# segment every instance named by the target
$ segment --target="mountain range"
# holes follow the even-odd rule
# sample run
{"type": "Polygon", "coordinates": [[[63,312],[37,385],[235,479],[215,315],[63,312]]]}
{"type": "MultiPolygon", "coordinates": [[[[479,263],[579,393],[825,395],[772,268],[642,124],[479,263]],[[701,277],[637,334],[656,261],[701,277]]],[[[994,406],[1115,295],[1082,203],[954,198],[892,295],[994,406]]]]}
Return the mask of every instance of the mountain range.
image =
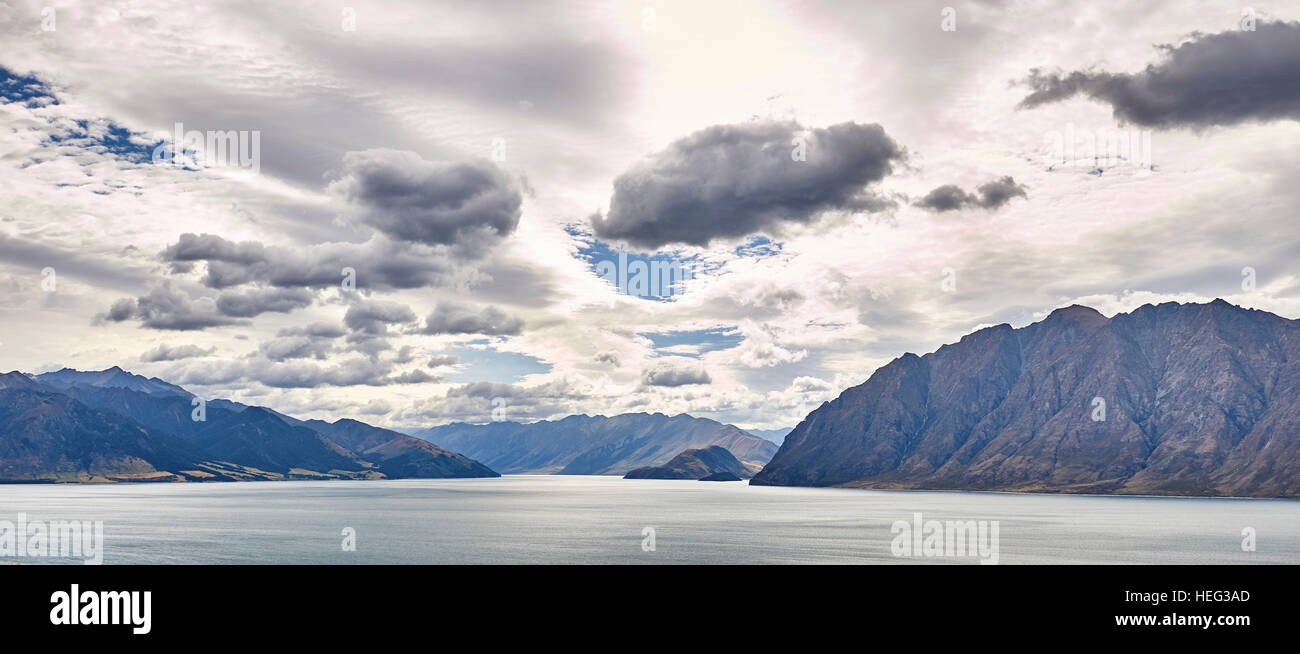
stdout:
{"type": "Polygon", "coordinates": [[[443,477],[490,477],[505,473],[622,475],[641,468],[690,470],[701,451],[722,448],[748,471],[763,465],[751,484],[770,485],[1300,498],[1300,322],[1216,300],[1208,304],[1150,304],[1108,319],[1092,308],[1071,305],[1021,329],[1002,324],[976,331],[927,355],[904,354],[809,414],[777,444],[730,425],[688,415],[626,414],[610,417],[581,415],[531,423],[449,424],[404,434],[351,419],[302,420],[265,408],[216,399],[201,403],[181,386],[112,368],[92,373],[67,369],[32,376],[18,371],[0,375],[0,481],[137,481],[443,477]]]}
{"type": "Polygon", "coordinates": [[[662,464],[684,449],[718,444],[733,450],[757,467],[774,455],[778,446],[729,425],[684,415],[628,414],[613,417],[573,416],[559,421],[531,423],[451,424],[422,431],[419,438],[347,418],[331,422],[299,419],[265,408],[215,398],[203,404],[201,419],[196,419],[197,397],[180,386],[113,367],[102,371],[62,370],[35,375],[14,371],[0,378],[0,481],[155,481],[497,477],[498,471],[571,474],[621,474],[637,467],[662,464]],[[467,456],[450,451],[458,449],[480,453],[467,456]],[[445,449],[434,442],[455,443],[445,449]]]}
{"type": "Polygon", "coordinates": [[[1094,309],[1076,305],[1056,310],[1041,321],[1016,330],[1005,324],[982,329],[924,356],[908,353],[875,371],[868,380],[813,411],[787,435],[779,451],[751,483],[759,485],[780,485],[1272,497],[1300,497],[1300,322],[1216,300],[1208,304],[1151,304],[1108,319],[1094,309]]]}
{"type": "Polygon", "coordinates": [[[769,460],[777,450],[777,445],[765,439],[757,438],[734,426],[683,414],[672,416],[661,414],[632,413],[609,417],[577,415],[554,421],[541,421],[532,423],[496,422],[480,425],[456,423],[413,432],[414,435],[466,454],[503,473],[598,475],[621,475],[640,467],[662,465],[684,450],[718,445],[727,449],[738,459],[762,464],[769,460]]]}
{"type": "Polygon", "coordinates": [[[32,376],[14,371],[0,377],[0,481],[122,481],[265,480],[299,478],[495,477],[499,474],[478,462],[410,436],[344,418],[333,423],[298,420],[266,408],[219,400],[208,401],[199,414],[195,396],[184,389],[155,378],[145,378],[114,367],[103,371],[85,372],[68,369],[32,376]]]}
{"type": "Polygon", "coordinates": [[[793,429],[791,428],[781,428],[777,429],[746,429],[745,431],[750,434],[777,444],[778,446],[782,444],[786,435],[793,429]]]}

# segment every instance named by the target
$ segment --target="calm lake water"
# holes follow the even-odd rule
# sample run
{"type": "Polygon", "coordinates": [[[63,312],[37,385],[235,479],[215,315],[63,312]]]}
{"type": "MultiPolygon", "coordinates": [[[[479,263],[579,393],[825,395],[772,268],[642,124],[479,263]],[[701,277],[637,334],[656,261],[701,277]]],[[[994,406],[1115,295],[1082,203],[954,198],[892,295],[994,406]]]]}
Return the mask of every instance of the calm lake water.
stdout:
{"type": "MultiPolygon", "coordinates": [[[[521,475],[494,479],[107,485],[0,485],[0,520],[16,521],[20,511],[30,520],[103,520],[106,564],[245,563],[261,564],[492,563],[842,563],[976,563],[977,558],[896,558],[891,552],[891,525],[920,511],[924,520],[997,520],[999,525],[999,559],[1002,564],[1081,563],[1300,563],[1300,501],[1075,496],[752,487],[743,482],[711,482],[521,475]],[[1242,552],[1241,532],[1247,526],[1257,531],[1257,552],[1242,552]],[[349,526],[357,532],[357,551],[343,553],[341,531],[349,526]],[[643,551],[643,528],[654,527],[655,552],[643,551]]],[[[24,563],[54,562],[27,558],[24,563]]]]}

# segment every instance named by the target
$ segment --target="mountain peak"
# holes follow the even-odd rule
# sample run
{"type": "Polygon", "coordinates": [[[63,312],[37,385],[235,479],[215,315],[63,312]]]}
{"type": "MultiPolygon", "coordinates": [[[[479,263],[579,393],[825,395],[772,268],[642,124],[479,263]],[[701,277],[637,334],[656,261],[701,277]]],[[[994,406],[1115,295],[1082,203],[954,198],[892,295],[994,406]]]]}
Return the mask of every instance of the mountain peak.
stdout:
{"type": "Polygon", "coordinates": [[[119,388],[154,395],[177,395],[189,397],[193,394],[180,387],[156,378],[149,378],[128,372],[116,365],[99,371],[81,371],[67,367],[54,372],[43,373],[35,377],[36,381],[57,388],[64,389],[74,386],[89,386],[101,388],[119,388]]]}
{"type": "Polygon", "coordinates": [[[1217,298],[1203,305],[1204,309],[1219,312],[1246,313],[1250,313],[1252,310],[1230,303],[1221,298],[1217,298]]]}
{"type": "Polygon", "coordinates": [[[33,380],[28,375],[16,370],[8,373],[0,374],[0,389],[27,388],[39,388],[39,384],[33,380]]]}
{"type": "Polygon", "coordinates": [[[1060,319],[1088,320],[1091,321],[1099,319],[1102,321],[1106,320],[1105,316],[1094,308],[1085,305],[1073,304],[1068,306],[1059,308],[1051,312],[1045,320],[1060,319]]]}

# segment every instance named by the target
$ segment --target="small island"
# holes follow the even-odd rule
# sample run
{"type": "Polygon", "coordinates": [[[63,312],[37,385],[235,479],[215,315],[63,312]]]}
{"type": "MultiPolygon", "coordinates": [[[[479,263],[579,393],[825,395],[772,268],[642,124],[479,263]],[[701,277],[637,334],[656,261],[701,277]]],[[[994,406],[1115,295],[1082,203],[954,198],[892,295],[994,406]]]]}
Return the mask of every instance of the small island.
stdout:
{"type": "Polygon", "coordinates": [[[760,467],[756,464],[748,464],[739,460],[728,450],[720,446],[685,450],[663,465],[637,468],[626,474],[624,479],[674,479],[710,481],[739,481],[753,476],[760,467]]]}

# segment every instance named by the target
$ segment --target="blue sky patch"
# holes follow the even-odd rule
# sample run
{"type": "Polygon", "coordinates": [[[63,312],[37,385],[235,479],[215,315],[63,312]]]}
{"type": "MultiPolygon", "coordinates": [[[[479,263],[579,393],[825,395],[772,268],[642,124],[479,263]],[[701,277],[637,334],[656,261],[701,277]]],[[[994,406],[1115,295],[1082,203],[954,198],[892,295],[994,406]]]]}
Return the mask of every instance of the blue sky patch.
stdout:
{"type": "Polygon", "coordinates": [[[729,349],[738,346],[742,340],[741,334],[735,328],[716,328],[710,329],[672,331],[656,333],[642,333],[641,335],[650,339],[657,353],[663,355],[674,355],[696,357],[707,352],[729,349]]]}
{"type": "MultiPolygon", "coordinates": [[[[135,163],[148,163],[152,158],[154,148],[163,142],[145,137],[111,122],[79,119],[72,122],[75,127],[67,130],[67,134],[56,134],[49,137],[48,142],[55,145],[64,145],[109,155],[135,163]]],[[[7,103],[21,102],[31,109],[60,104],[50,86],[36,77],[18,75],[0,66],[0,101],[7,103]]]]}
{"type": "Polygon", "coordinates": [[[51,135],[49,139],[50,143],[81,147],[87,150],[111,155],[135,163],[147,163],[152,160],[154,148],[163,141],[156,141],[145,143],[138,139],[133,140],[133,132],[114,124],[110,123],[101,129],[86,120],[75,120],[78,130],[66,136],[51,135]]]}
{"type": "Polygon", "coordinates": [[[586,262],[593,273],[617,288],[620,293],[653,301],[667,301],[673,296],[684,292],[683,282],[716,270],[718,264],[709,264],[696,255],[682,256],[677,251],[659,252],[649,254],[620,249],[593,237],[589,232],[575,226],[568,226],[565,231],[583,241],[577,255],[586,262]]]}
{"type": "Polygon", "coordinates": [[[781,253],[782,249],[782,243],[775,242],[764,236],[758,235],[750,237],[744,244],[736,247],[733,251],[737,256],[755,258],[761,258],[773,256],[781,253]]]}
{"type": "Polygon", "coordinates": [[[50,87],[36,77],[18,75],[0,66],[0,99],[3,103],[24,102],[30,108],[59,104],[50,87]]]}
{"type": "MultiPolygon", "coordinates": [[[[550,372],[552,366],[534,357],[516,353],[496,351],[496,349],[481,349],[470,347],[455,348],[447,352],[458,356],[461,368],[447,376],[448,381],[459,383],[483,381],[511,384],[521,382],[526,375],[550,372]]],[[[471,342],[477,344],[486,344],[485,340],[471,342]]]]}

